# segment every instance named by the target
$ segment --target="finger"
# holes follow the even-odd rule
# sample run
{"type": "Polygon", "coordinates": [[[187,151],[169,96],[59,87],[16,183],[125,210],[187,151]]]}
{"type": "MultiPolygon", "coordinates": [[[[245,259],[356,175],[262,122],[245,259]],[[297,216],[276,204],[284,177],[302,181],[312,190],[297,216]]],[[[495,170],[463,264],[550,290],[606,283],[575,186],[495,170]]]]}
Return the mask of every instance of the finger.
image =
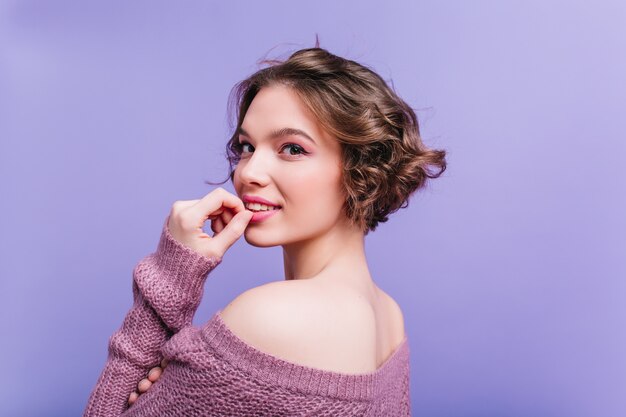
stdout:
{"type": "Polygon", "coordinates": [[[234,216],[234,213],[229,209],[227,209],[219,216],[221,228],[216,232],[218,233],[222,231],[225,227],[231,221],[234,216]]]}
{"type": "Polygon", "coordinates": [[[145,392],[149,389],[152,384],[152,382],[146,378],[143,378],[138,384],[138,390],[140,393],[144,393],[145,392]]]}
{"type": "Polygon", "coordinates": [[[228,211],[224,211],[219,217],[220,221],[220,225],[222,226],[218,232],[218,233],[221,232],[230,221],[232,218],[232,214],[230,217],[226,214],[227,212],[228,211]]]}
{"type": "Polygon", "coordinates": [[[156,367],[152,369],[151,369],[147,377],[149,381],[154,382],[161,376],[162,370],[160,367],[156,367]]]}
{"type": "Polygon", "coordinates": [[[228,224],[224,227],[222,231],[214,236],[213,240],[224,252],[243,234],[251,219],[254,213],[249,210],[244,210],[244,211],[237,213],[228,224]]]}
{"type": "Polygon", "coordinates": [[[234,216],[235,212],[234,214],[231,210],[225,210],[221,215],[223,223],[226,225],[227,224],[231,221],[234,216]]]}
{"type": "Polygon", "coordinates": [[[210,220],[211,219],[218,217],[223,213],[225,209],[224,208],[220,208],[216,210],[209,215],[207,216],[210,220]]]}
{"type": "Polygon", "coordinates": [[[192,206],[186,209],[192,214],[192,223],[198,225],[195,227],[202,227],[207,218],[215,212],[223,207],[232,209],[235,214],[246,210],[245,209],[243,202],[240,198],[220,187],[209,193],[192,206]]]}
{"type": "Polygon", "coordinates": [[[160,367],[164,369],[168,364],[170,362],[165,358],[163,358],[160,365],[162,366],[160,367]]]}
{"type": "Polygon", "coordinates": [[[214,234],[214,236],[222,231],[224,228],[225,227],[223,222],[221,219],[221,217],[219,217],[217,218],[211,222],[211,229],[213,230],[214,234]]]}
{"type": "Polygon", "coordinates": [[[129,405],[132,405],[137,399],[139,395],[137,392],[134,392],[130,394],[128,401],[129,405]]]}

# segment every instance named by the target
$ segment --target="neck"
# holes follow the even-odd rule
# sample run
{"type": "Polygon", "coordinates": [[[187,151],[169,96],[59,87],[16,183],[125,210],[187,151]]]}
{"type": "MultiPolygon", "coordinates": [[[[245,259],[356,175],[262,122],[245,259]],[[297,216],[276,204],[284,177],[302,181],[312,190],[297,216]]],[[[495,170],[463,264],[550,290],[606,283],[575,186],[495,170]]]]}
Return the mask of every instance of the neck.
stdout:
{"type": "Polygon", "coordinates": [[[365,254],[364,241],[364,233],[356,227],[345,224],[337,224],[326,232],[306,240],[295,243],[283,245],[285,280],[325,279],[329,278],[335,281],[340,280],[344,281],[365,280],[371,281],[365,254]],[[350,271],[349,275],[346,271],[350,271]]]}

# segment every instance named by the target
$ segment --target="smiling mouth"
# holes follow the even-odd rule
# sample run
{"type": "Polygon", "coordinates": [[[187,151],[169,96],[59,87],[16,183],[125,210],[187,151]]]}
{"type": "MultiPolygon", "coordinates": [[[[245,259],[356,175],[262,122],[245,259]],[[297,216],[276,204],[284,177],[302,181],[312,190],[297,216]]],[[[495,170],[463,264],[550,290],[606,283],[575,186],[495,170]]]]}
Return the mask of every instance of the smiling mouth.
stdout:
{"type": "Polygon", "coordinates": [[[247,209],[254,212],[258,212],[271,211],[278,210],[282,207],[278,206],[270,206],[258,203],[245,203],[244,205],[246,209],[247,209]]]}

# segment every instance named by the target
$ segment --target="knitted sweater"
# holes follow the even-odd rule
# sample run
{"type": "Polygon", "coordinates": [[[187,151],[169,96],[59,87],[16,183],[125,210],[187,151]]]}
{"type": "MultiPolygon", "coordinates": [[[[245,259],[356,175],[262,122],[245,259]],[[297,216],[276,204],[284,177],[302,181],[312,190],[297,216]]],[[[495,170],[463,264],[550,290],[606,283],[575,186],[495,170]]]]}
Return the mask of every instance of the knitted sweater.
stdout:
{"type": "Polygon", "coordinates": [[[192,326],[192,320],[203,295],[203,285],[208,274],[222,259],[205,257],[174,239],[167,228],[169,216],[165,222],[156,252],[142,259],[133,270],[133,303],[120,328],[109,339],[107,360],[87,403],[83,416],[373,416],[410,416],[409,373],[409,348],[407,337],[375,372],[361,374],[348,374],[314,368],[290,362],[254,348],[230,331],[217,311],[202,327],[192,326]],[[141,379],[146,378],[149,370],[158,365],[164,356],[169,362],[158,380],[129,407],[127,400],[141,379]]]}

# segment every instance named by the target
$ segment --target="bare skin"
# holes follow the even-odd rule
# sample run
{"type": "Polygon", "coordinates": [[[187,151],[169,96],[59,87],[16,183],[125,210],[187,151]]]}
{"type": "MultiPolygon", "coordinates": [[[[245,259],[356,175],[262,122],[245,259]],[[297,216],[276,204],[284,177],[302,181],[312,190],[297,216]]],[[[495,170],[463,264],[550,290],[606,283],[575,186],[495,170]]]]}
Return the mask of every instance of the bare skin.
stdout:
{"type": "Polygon", "coordinates": [[[285,280],[302,280],[331,281],[337,284],[349,285],[372,293],[374,285],[367,266],[364,247],[364,232],[356,225],[350,223],[342,209],[346,196],[342,180],[344,172],[341,145],[338,140],[328,133],[291,88],[281,85],[273,85],[262,88],[256,95],[245,115],[238,140],[242,147],[241,158],[234,171],[233,184],[239,196],[253,195],[262,197],[282,207],[278,213],[266,221],[250,224],[246,229],[244,235],[247,242],[256,247],[282,246],[285,280]],[[305,134],[289,133],[278,136],[273,133],[286,128],[297,130],[305,134]]]}
{"type": "MultiPolygon", "coordinates": [[[[241,148],[241,158],[234,172],[233,183],[237,196],[219,188],[199,200],[179,201],[173,206],[169,227],[174,238],[202,254],[222,257],[228,248],[242,235],[249,244],[256,247],[283,246],[284,281],[277,284],[301,283],[287,294],[280,291],[281,286],[271,285],[277,290],[272,294],[264,293],[265,300],[283,295],[282,299],[308,299],[312,293],[334,294],[341,299],[334,304],[353,313],[363,306],[363,301],[347,304],[348,300],[366,300],[374,313],[360,315],[371,319],[355,326],[345,325],[337,328],[373,329],[370,334],[348,335],[343,339],[350,341],[372,340],[370,347],[347,345],[338,348],[335,340],[327,344],[330,348],[320,357],[289,357],[291,352],[305,352],[306,348],[289,350],[289,346],[267,346],[266,350],[289,360],[321,367],[335,367],[336,350],[361,352],[350,361],[340,365],[352,368],[376,368],[398,343],[404,332],[401,312],[397,304],[376,285],[368,268],[364,245],[364,232],[348,221],[342,210],[345,197],[342,181],[343,166],[339,141],[329,135],[289,87],[274,85],[261,88],[246,113],[238,139],[241,148]],[[249,195],[260,197],[280,207],[279,211],[266,221],[249,223],[253,212],[245,208],[242,199],[249,195]],[[211,220],[212,238],[201,230],[205,220],[211,220]],[[305,135],[293,132],[302,131],[305,135]]],[[[233,329],[245,328],[238,325],[247,315],[237,313],[236,303],[231,303],[222,310],[222,319],[233,329]]],[[[157,366],[148,377],[139,382],[137,390],[129,399],[129,403],[148,390],[161,374],[157,366]]],[[[336,317],[347,317],[351,315],[337,310],[336,317]]]]}

